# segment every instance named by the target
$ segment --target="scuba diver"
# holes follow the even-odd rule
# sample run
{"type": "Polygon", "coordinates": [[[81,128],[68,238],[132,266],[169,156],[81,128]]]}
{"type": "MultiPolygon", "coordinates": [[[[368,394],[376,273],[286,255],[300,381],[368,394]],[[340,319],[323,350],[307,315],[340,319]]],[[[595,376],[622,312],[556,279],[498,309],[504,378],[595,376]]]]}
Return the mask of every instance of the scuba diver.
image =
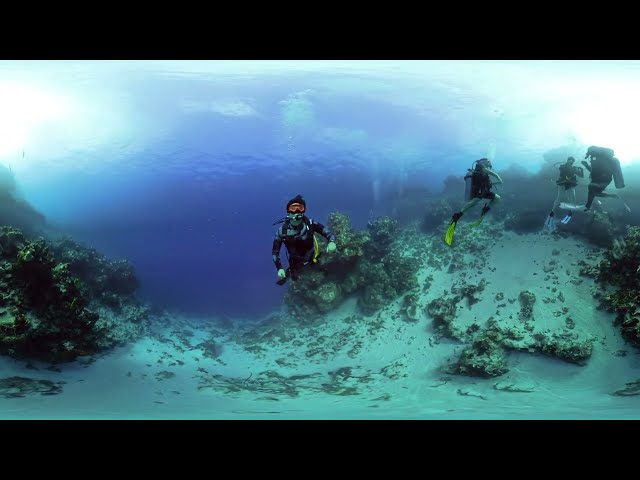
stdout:
{"type": "MultiPolygon", "coordinates": [[[[590,173],[591,182],[588,187],[588,198],[585,207],[585,211],[589,211],[595,197],[604,197],[619,198],[619,195],[615,193],[605,193],[604,191],[613,180],[616,188],[620,189],[625,187],[624,181],[619,160],[614,155],[614,150],[607,148],[594,146],[590,146],[587,151],[585,158],[589,158],[591,163],[590,165],[585,161],[581,162],[590,173]]],[[[626,210],[630,210],[628,206],[625,203],[626,210]]]]}
{"type": "Polygon", "coordinates": [[[336,250],[336,238],[328,228],[310,219],[305,215],[306,203],[301,194],[288,201],[286,206],[287,216],[272,225],[282,224],[277,230],[274,238],[272,251],[273,261],[278,272],[279,279],[276,283],[282,286],[290,276],[293,281],[297,280],[300,271],[305,265],[317,263],[321,251],[314,233],[318,233],[328,239],[327,252],[332,252],[336,250]],[[289,264],[286,273],[280,260],[280,250],[283,243],[285,244],[289,264]]]}
{"type": "MultiPolygon", "coordinates": [[[[577,167],[573,165],[576,160],[572,157],[568,157],[566,162],[559,162],[553,165],[555,166],[559,165],[559,179],[555,182],[557,186],[557,195],[550,213],[546,219],[544,225],[547,229],[553,231],[555,228],[555,218],[554,220],[555,211],[562,201],[563,197],[570,203],[576,204],[576,196],[575,187],[578,185],[577,176],[584,178],[584,171],[582,167],[577,167]]],[[[572,213],[570,209],[569,212],[560,222],[567,225],[571,219],[572,213]]]]}
{"type": "Polygon", "coordinates": [[[469,168],[465,177],[465,199],[466,203],[461,210],[453,215],[445,236],[445,243],[451,245],[458,220],[462,217],[464,213],[473,207],[482,199],[488,199],[482,209],[480,218],[471,225],[476,226],[482,222],[484,216],[490,209],[490,205],[495,201],[500,199],[499,195],[491,191],[491,186],[504,183],[499,175],[493,171],[491,162],[486,158],[474,161],[470,170],[469,168]],[[490,177],[493,177],[498,181],[492,182],[490,177]]]}

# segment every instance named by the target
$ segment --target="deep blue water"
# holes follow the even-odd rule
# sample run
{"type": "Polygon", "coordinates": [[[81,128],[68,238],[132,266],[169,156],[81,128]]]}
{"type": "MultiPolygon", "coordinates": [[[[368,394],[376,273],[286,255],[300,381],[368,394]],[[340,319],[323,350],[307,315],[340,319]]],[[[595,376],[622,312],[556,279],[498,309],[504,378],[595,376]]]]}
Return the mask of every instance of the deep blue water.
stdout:
{"type": "MultiPolygon", "coordinates": [[[[102,180],[106,193],[93,195],[93,202],[81,203],[60,227],[78,239],[87,242],[105,254],[117,258],[125,257],[132,261],[139,274],[142,286],[140,294],[158,304],[191,313],[242,316],[262,315],[279,306],[284,290],[277,286],[271,251],[275,228],[271,223],[283,217],[286,201],[301,192],[307,201],[309,217],[326,224],[329,213],[338,210],[351,216],[354,227],[365,228],[373,204],[373,197],[370,182],[355,173],[316,178],[303,175],[292,175],[285,181],[274,178],[267,171],[252,175],[238,176],[196,185],[187,178],[146,177],[146,188],[127,189],[124,185],[111,187],[102,180]]],[[[81,189],[67,192],[66,197],[83,196],[81,189]]],[[[281,254],[285,258],[284,247],[281,254]]]]}

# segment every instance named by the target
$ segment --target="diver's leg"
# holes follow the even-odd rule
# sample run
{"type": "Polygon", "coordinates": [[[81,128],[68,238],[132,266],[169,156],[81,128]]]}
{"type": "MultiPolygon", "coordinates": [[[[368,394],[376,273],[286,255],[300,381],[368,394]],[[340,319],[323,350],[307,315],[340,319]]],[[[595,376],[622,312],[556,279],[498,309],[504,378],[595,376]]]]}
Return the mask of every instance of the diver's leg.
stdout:
{"type": "Polygon", "coordinates": [[[494,193],[487,206],[483,207],[482,211],[481,216],[487,213],[495,202],[500,202],[501,198],[498,194],[494,193]]]}
{"type": "Polygon", "coordinates": [[[471,225],[475,226],[479,225],[482,221],[485,214],[490,210],[490,206],[492,205],[494,201],[499,201],[500,199],[499,195],[496,194],[492,192],[489,192],[491,193],[484,198],[487,200],[489,200],[489,202],[485,203],[481,211],[480,218],[471,225]]]}
{"type": "Polygon", "coordinates": [[[588,210],[590,209],[594,199],[597,193],[602,191],[594,184],[593,183],[588,185],[588,196],[587,201],[585,205],[585,209],[588,210]]]}
{"type": "Polygon", "coordinates": [[[472,208],[480,201],[480,197],[474,197],[464,205],[460,211],[455,213],[452,217],[450,224],[454,224],[455,223],[463,216],[465,212],[472,208]]]}
{"type": "Polygon", "coordinates": [[[598,193],[595,195],[596,197],[607,198],[619,198],[619,195],[616,193],[610,193],[602,191],[603,192],[598,193]]]}
{"type": "Polygon", "coordinates": [[[465,213],[470,209],[474,207],[480,200],[481,199],[477,197],[472,199],[464,205],[460,213],[464,214],[465,213]]]}
{"type": "Polygon", "coordinates": [[[445,235],[445,243],[451,245],[452,243],[456,225],[459,220],[464,214],[464,213],[477,204],[480,199],[476,197],[474,197],[464,205],[460,211],[453,214],[445,235]]]}
{"type": "Polygon", "coordinates": [[[629,206],[624,202],[619,194],[618,193],[618,198],[622,203],[625,209],[628,213],[631,213],[631,210],[629,206]]]}
{"type": "MultiPolygon", "coordinates": [[[[566,201],[571,202],[575,206],[575,188],[564,188],[563,191],[562,196],[566,201]]],[[[560,222],[564,224],[568,224],[572,217],[572,212],[570,209],[568,212],[560,222]]]]}
{"type": "Polygon", "coordinates": [[[560,184],[557,188],[557,193],[551,212],[553,214],[561,202],[564,195],[564,188],[560,184]]]}
{"type": "Polygon", "coordinates": [[[291,261],[291,263],[289,268],[291,280],[296,281],[299,277],[300,271],[302,267],[303,263],[300,259],[295,258],[295,260],[292,256],[291,261]]]}
{"type": "Polygon", "coordinates": [[[558,185],[557,190],[556,196],[551,210],[548,216],[546,217],[544,225],[547,229],[551,231],[555,230],[555,221],[554,217],[555,215],[555,211],[561,202],[564,195],[562,186],[558,185]]]}

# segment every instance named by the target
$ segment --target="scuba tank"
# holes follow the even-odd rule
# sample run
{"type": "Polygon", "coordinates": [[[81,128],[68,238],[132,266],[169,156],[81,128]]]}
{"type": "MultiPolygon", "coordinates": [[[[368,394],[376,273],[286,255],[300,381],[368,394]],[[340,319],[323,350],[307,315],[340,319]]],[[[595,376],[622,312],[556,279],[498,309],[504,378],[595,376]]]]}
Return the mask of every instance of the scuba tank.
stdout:
{"type": "Polygon", "coordinates": [[[625,187],[624,180],[621,169],[621,166],[619,161],[616,157],[612,157],[613,169],[613,177],[615,186],[618,190],[625,187]]]}
{"type": "Polygon", "coordinates": [[[465,182],[465,202],[471,200],[472,194],[473,178],[475,172],[481,172],[484,167],[488,168],[492,168],[491,162],[486,158],[482,158],[473,162],[470,169],[468,169],[467,173],[464,178],[465,182]]]}
{"type": "Polygon", "coordinates": [[[467,173],[464,178],[465,182],[465,193],[464,198],[465,202],[467,202],[471,200],[471,196],[473,179],[473,174],[472,170],[468,170],[467,173]]]}
{"type": "Polygon", "coordinates": [[[569,165],[568,166],[565,162],[559,166],[559,180],[562,181],[566,181],[570,179],[572,177],[573,173],[573,167],[569,165]]]}

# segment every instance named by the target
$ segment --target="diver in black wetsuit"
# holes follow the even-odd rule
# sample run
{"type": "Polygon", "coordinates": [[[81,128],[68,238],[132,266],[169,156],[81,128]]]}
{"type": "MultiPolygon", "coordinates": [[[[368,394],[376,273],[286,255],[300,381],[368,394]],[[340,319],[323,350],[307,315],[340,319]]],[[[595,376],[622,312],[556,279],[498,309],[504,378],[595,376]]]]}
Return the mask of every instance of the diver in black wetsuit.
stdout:
{"type": "Polygon", "coordinates": [[[274,263],[278,272],[279,279],[277,284],[283,285],[289,276],[294,282],[298,277],[300,271],[304,266],[316,263],[321,252],[314,234],[318,233],[328,239],[327,252],[334,252],[336,248],[336,238],[329,228],[306,217],[306,201],[299,195],[287,202],[286,210],[288,216],[273,225],[280,223],[283,224],[277,229],[273,243],[272,254],[274,263]],[[285,272],[280,259],[280,252],[283,242],[286,248],[289,264],[285,272]]]}
{"type": "MultiPolygon", "coordinates": [[[[581,161],[584,166],[590,173],[591,182],[588,187],[588,198],[585,207],[585,211],[590,210],[595,197],[604,197],[619,198],[619,195],[615,193],[605,193],[604,191],[613,180],[617,189],[624,188],[625,184],[622,174],[619,160],[614,155],[614,150],[607,148],[594,146],[590,146],[584,158],[590,158],[590,164],[585,161],[581,161]]],[[[625,207],[628,208],[625,203],[625,207]]]]}
{"type": "Polygon", "coordinates": [[[445,241],[448,245],[452,244],[454,234],[457,223],[465,213],[483,199],[488,200],[482,208],[480,218],[471,225],[478,226],[494,202],[500,200],[500,196],[491,190],[494,185],[502,184],[503,182],[500,176],[494,171],[490,160],[483,158],[473,162],[472,166],[465,177],[465,199],[466,203],[459,212],[454,213],[451,220],[445,235],[445,241]]]}
{"type": "MultiPolygon", "coordinates": [[[[551,231],[555,230],[555,218],[554,220],[555,211],[560,204],[564,196],[569,203],[576,204],[576,193],[575,188],[578,184],[577,177],[584,178],[584,171],[582,167],[577,167],[573,165],[576,160],[572,157],[568,157],[566,162],[554,165],[559,165],[559,177],[556,183],[557,187],[557,195],[550,213],[545,221],[544,226],[551,231]]],[[[567,215],[560,222],[566,225],[571,219],[572,213],[570,210],[567,215]]]]}

